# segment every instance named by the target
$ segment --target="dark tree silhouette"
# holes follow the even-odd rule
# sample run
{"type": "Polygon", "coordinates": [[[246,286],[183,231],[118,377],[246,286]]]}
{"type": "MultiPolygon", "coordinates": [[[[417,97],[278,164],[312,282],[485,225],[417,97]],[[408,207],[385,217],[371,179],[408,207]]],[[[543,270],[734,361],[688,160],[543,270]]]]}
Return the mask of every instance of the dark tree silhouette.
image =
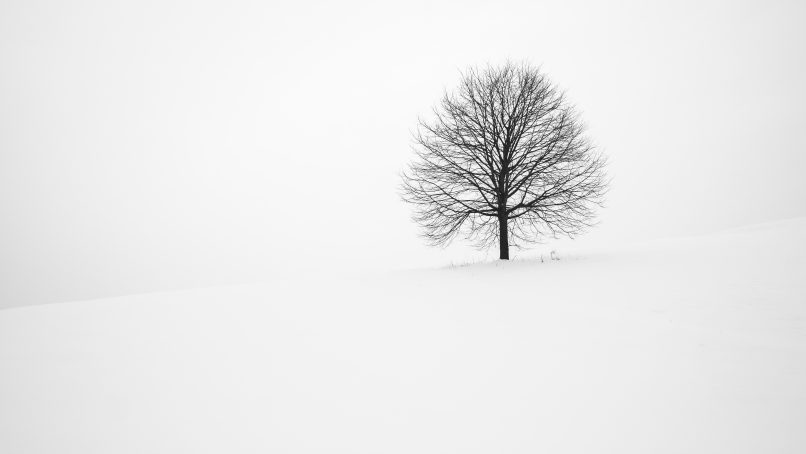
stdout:
{"type": "Polygon", "coordinates": [[[446,245],[460,233],[483,249],[498,241],[501,259],[509,259],[509,247],[539,241],[547,236],[567,235],[572,237],[592,225],[595,207],[601,206],[607,184],[604,172],[605,160],[586,137],[583,126],[573,108],[566,102],[563,92],[556,88],[537,67],[509,63],[504,66],[470,70],[463,74],[458,89],[453,93],[446,93],[434,111],[435,118],[429,122],[421,120],[414,136],[417,158],[403,174],[402,197],[414,206],[414,220],[422,226],[424,237],[433,245],[446,245]]]}

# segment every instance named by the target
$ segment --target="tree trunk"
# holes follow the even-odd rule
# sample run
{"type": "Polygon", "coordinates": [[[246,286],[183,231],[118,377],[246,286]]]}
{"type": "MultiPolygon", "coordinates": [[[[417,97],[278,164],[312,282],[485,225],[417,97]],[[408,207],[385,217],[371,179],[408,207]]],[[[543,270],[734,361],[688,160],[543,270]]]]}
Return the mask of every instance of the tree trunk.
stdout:
{"type": "Polygon", "coordinates": [[[508,220],[506,216],[499,216],[499,240],[500,256],[500,260],[509,260],[509,246],[508,235],[507,222],[508,220]]]}

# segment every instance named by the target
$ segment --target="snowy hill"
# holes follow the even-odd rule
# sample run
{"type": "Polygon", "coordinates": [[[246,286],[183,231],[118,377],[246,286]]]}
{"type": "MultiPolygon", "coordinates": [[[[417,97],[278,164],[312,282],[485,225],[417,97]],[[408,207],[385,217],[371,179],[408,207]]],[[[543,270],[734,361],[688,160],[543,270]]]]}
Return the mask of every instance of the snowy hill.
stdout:
{"type": "Polygon", "coordinates": [[[795,219],[704,236],[560,254],[560,260],[496,263],[348,278],[300,275],[265,285],[227,287],[0,310],[0,453],[260,453],[803,453],[806,445],[806,219],[795,219]]]}

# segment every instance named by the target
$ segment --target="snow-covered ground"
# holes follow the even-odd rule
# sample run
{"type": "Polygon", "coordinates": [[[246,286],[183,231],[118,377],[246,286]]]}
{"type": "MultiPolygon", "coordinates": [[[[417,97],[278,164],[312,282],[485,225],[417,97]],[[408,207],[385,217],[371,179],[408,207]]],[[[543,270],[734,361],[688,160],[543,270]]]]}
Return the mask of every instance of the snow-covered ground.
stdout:
{"type": "Polygon", "coordinates": [[[560,260],[493,263],[345,278],[299,274],[262,285],[225,287],[0,310],[0,452],[7,453],[620,453],[806,453],[806,219],[796,219],[704,236],[560,253],[560,260]]]}

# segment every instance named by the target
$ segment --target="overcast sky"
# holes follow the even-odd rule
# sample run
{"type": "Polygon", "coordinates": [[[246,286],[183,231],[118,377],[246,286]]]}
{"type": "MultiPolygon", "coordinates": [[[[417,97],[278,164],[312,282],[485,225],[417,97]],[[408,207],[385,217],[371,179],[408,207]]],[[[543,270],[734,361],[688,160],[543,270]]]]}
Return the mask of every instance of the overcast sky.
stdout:
{"type": "Polygon", "coordinates": [[[469,65],[525,60],[541,66],[582,112],[592,138],[610,158],[611,191],[599,226],[586,240],[608,242],[699,233],[806,214],[806,84],[806,3],[801,1],[553,2],[323,2],[4,0],[0,10],[0,306],[71,300],[263,279],[283,270],[326,268],[359,271],[442,265],[486,255],[460,245],[444,250],[425,247],[398,196],[399,173],[412,156],[410,131],[469,65]]]}

